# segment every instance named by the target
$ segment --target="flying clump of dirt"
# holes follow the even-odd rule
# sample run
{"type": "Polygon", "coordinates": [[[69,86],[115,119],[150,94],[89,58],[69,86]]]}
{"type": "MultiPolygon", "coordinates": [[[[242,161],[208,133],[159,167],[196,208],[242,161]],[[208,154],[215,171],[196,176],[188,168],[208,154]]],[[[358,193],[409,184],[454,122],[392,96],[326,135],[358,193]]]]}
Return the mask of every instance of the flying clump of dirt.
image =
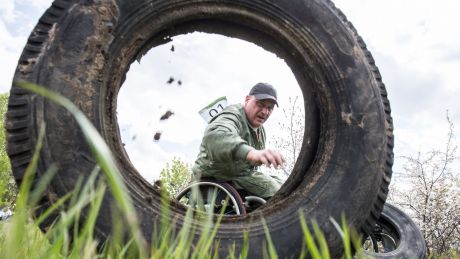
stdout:
{"type": "Polygon", "coordinates": [[[171,84],[176,80],[172,77],[170,77],[166,83],[169,84],[171,84]]]}
{"type": "MultiPolygon", "coordinates": [[[[165,82],[170,85],[176,81],[176,79],[173,77],[171,77],[165,82]]],[[[177,80],[177,84],[179,86],[183,85],[182,84],[182,81],[181,80],[177,80]]]]}
{"type": "Polygon", "coordinates": [[[173,112],[169,110],[165,112],[160,118],[160,120],[166,120],[170,118],[170,116],[174,115],[174,112],[173,112]]]}
{"type": "MultiPolygon", "coordinates": [[[[172,85],[175,81],[179,87],[182,85],[182,81],[179,79],[174,78],[176,77],[170,76],[168,80],[165,82],[169,85],[172,85]]],[[[176,52],[174,51],[176,50],[174,45],[171,45],[170,51],[172,52],[176,52]]]]}
{"type": "MultiPolygon", "coordinates": [[[[166,84],[171,85],[176,82],[177,85],[180,86],[182,85],[182,81],[180,79],[178,80],[172,76],[170,76],[168,80],[167,79],[166,84]]],[[[170,110],[168,110],[160,117],[160,121],[165,121],[169,119],[173,114],[174,116],[174,112],[170,110]]],[[[156,142],[160,140],[162,134],[163,133],[159,130],[154,133],[153,140],[156,142]]],[[[175,47],[172,43],[170,50],[171,52],[175,52],[175,47]]]]}
{"type": "Polygon", "coordinates": [[[160,138],[162,133],[160,132],[156,132],[154,135],[153,139],[155,140],[153,141],[159,141],[160,138]]]}
{"type": "MultiPolygon", "coordinates": [[[[164,121],[169,119],[172,115],[175,115],[173,114],[175,113],[170,110],[166,111],[160,118],[160,121],[164,121]]],[[[155,140],[153,141],[159,141],[161,137],[162,132],[161,131],[157,131],[154,135],[153,139],[155,140]]]]}

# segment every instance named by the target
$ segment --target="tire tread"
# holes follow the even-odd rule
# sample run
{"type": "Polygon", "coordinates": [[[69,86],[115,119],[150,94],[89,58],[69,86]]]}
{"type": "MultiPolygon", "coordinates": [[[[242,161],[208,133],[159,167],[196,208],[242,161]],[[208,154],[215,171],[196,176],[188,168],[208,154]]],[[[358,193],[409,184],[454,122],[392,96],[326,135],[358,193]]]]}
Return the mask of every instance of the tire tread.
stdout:
{"type": "Polygon", "coordinates": [[[361,229],[361,232],[367,233],[371,233],[375,224],[379,217],[383,209],[385,203],[392,174],[394,140],[393,129],[393,121],[391,115],[391,109],[385,85],[382,80],[382,77],[378,68],[375,63],[375,59],[367,47],[362,37],[358,35],[358,33],[356,29],[343,12],[335,6],[333,2],[329,0],[325,0],[331,8],[354,35],[358,44],[364,53],[372,73],[378,84],[381,99],[383,104],[385,119],[388,125],[386,132],[387,151],[386,152],[386,162],[384,165],[381,181],[381,188],[380,188],[375,202],[370,213],[367,220],[361,229]]]}
{"type": "Polygon", "coordinates": [[[18,72],[20,65],[24,65],[31,66],[31,72],[38,62],[43,51],[48,43],[49,37],[49,33],[55,24],[65,16],[68,10],[76,1],[68,0],[55,0],[47,10],[43,14],[29,36],[25,47],[19,59],[17,70],[11,90],[9,100],[5,126],[7,135],[8,147],[7,151],[11,161],[13,174],[18,183],[22,180],[25,169],[30,162],[32,154],[36,144],[33,138],[33,134],[34,123],[33,118],[30,114],[31,110],[31,101],[33,94],[19,87],[15,82],[21,80],[32,81],[33,75],[27,72],[18,72]]]}

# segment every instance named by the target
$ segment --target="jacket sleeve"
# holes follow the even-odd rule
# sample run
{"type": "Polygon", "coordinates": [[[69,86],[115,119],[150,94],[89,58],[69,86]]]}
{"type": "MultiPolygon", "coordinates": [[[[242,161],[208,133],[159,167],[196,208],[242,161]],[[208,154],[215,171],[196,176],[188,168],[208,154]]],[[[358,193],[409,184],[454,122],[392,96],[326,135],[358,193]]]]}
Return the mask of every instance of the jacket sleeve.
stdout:
{"type": "Polygon", "coordinates": [[[217,162],[228,162],[234,160],[245,160],[248,153],[255,148],[247,144],[247,141],[240,137],[240,132],[243,126],[236,116],[232,114],[223,114],[214,121],[207,128],[203,139],[203,143],[207,151],[207,154],[212,161],[217,162]]]}

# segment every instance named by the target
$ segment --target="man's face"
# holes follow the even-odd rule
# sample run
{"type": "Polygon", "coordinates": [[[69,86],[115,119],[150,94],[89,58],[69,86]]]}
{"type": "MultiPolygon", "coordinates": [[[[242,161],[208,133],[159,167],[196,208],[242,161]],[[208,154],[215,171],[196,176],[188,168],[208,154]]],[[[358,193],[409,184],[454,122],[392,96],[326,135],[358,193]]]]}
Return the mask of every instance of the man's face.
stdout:
{"type": "Polygon", "coordinates": [[[269,99],[258,100],[253,96],[246,96],[244,110],[247,118],[252,127],[257,128],[264,124],[271,114],[275,105],[274,101],[269,99]]]}

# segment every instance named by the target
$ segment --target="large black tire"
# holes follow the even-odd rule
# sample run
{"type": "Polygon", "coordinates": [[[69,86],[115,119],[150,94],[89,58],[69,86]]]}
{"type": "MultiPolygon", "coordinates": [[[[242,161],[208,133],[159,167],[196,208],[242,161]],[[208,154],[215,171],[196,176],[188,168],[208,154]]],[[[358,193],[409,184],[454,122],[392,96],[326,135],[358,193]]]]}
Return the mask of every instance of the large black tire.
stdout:
{"type": "Polygon", "coordinates": [[[365,255],[370,258],[380,258],[384,259],[395,258],[402,258],[400,259],[413,258],[422,259],[427,257],[427,247],[423,235],[417,226],[408,215],[393,205],[386,203],[379,219],[376,225],[378,229],[376,236],[383,232],[388,238],[389,247],[378,252],[365,251],[363,255],[365,255]]]}
{"type": "MultiPolygon", "coordinates": [[[[381,77],[372,57],[362,40],[342,13],[329,0],[139,0],[95,1],[55,0],[39,21],[30,36],[19,61],[11,91],[7,116],[8,150],[16,180],[20,183],[37,141],[37,131],[42,122],[46,122],[46,134],[38,169],[39,176],[52,164],[58,165],[59,171],[47,190],[47,197],[41,203],[45,207],[74,188],[79,177],[86,178],[96,164],[74,119],[62,108],[16,86],[17,80],[28,80],[45,86],[65,96],[75,103],[95,125],[113,151],[136,208],[146,239],[150,240],[153,226],[158,221],[160,210],[159,192],[142,178],[129,161],[120,139],[116,115],[116,97],[131,63],[151,48],[165,42],[172,36],[192,31],[213,32],[247,40],[257,44],[285,59],[294,73],[303,93],[306,114],[305,135],[301,152],[289,179],[266,206],[246,216],[223,220],[217,235],[222,254],[227,253],[228,247],[235,242],[237,251],[242,247],[244,230],[249,230],[250,258],[259,258],[265,236],[261,218],[265,219],[280,257],[299,255],[303,243],[298,210],[308,219],[316,219],[325,235],[334,257],[342,252],[340,237],[330,221],[330,216],[338,220],[344,212],[349,224],[361,231],[371,231],[385,201],[391,176],[393,137],[389,103],[381,77]]],[[[111,199],[109,195],[102,206],[96,228],[99,237],[105,238],[111,231],[111,199]]],[[[185,210],[177,205],[171,209],[180,227],[185,210]]]]}

